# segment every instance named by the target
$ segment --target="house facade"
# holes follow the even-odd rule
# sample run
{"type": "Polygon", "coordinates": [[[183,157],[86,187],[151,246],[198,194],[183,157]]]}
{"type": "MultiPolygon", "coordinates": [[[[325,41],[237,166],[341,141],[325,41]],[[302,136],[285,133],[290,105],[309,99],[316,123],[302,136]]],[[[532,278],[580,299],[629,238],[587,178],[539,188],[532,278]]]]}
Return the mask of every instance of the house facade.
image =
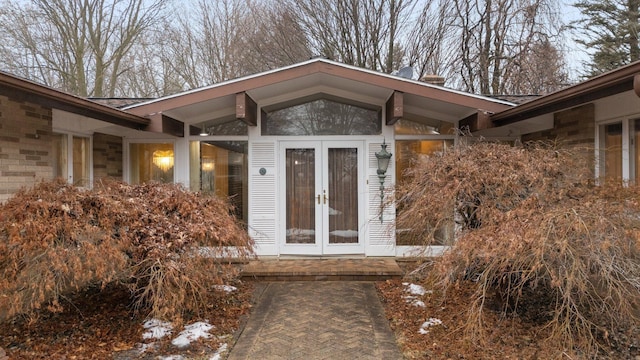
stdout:
{"type": "MultiPolygon", "coordinates": [[[[456,129],[465,127],[484,137],[504,140],[563,139],[578,144],[594,144],[591,154],[599,161],[595,174],[620,172],[620,178],[637,178],[638,138],[640,103],[635,91],[635,73],[640,73],[638,64],[519,106],[500,100],[460,92],[432,84],[366,70],[323,59],[313,59],[302,63],[132,105],[119,110],[3,74],[0,78],[0,200],[4,200],[21,187],[42,179],[60,177],[86,187],[103,177],[113,177],[133,183],[155,181],[180,183],[192,190],[227,197],[255,242],[258,256],[404,256],[416,249],[402,225],[395,222],[394,186],[403,180],[402,174],[416,156],[445,150],[459,141],[456,129]],[[391,155],[388,169],[381,177],[377,155],[385,147],[391,155]],[[599,151],[602,147],[619,149],[617,153],[599,151]]],[[[451,232],[444,228],[431,251],[436,254],[452,241],[451,232]]]]}

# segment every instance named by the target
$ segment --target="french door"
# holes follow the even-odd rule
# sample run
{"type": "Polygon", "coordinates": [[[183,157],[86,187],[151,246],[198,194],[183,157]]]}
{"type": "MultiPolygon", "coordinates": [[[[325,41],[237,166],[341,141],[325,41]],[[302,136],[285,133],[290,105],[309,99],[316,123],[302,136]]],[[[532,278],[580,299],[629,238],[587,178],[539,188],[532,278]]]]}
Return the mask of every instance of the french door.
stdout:
{"type": "Polygon", "coordinates": [[[280,228],[280,253],[285,254],[312,255],[335,254],[364,254],[363,215],[362,193],[364,176],[364,146],[362,141],[282,141],[280,145],[280,166],[281,212],[284,216],[280,228]]]}

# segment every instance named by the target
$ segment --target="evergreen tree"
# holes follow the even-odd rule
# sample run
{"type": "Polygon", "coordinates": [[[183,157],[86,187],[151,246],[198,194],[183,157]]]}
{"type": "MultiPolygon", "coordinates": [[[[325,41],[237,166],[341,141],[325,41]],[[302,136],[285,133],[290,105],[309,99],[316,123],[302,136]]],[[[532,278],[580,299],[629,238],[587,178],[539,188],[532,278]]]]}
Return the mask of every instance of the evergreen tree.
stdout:
{"type": "Polygon", "coordinates": [[[584,46],[591,52],[591,61],[585,75],[591,77],[633,62],[640,59],[640,47],[638,33],[640,20],[639,16],[640,0],[583,0],[573,5],[581,11],[583,18],[573,23],[573,27],[584,37],[576,41],[584,46]]]}

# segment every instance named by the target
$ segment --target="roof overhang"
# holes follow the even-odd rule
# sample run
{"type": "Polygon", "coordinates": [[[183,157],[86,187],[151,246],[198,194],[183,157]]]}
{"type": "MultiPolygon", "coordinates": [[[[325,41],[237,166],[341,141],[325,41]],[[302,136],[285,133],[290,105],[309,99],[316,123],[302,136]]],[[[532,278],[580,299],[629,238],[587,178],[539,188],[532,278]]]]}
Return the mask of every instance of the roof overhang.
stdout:
{"type": "Polygon", "coordinates": [[[104,105],[76,96],[47,87],[28,80],[17,77],[0,71],[0,94],[4,95],[16,100],[35,103],[48,107],[72,113],[111,124],[133,129],[144,130],[150,123],[149,119],[104,105]]]}
{"type": "Polygon", "coordinates": [[[555,112],[595,101],[603,98],[633,90],[637,96],[640,96],[640,61],[631,64],[590,79],[578,84],[512,108],[490,115],[490,121],[480,124],[476,130],[482,130],[513,125],[527,125],[526,128],[536,129],[534,122],[539,121],[548,122],[549,116],[555,112]]]}
{"type": "Polygon", "coordinates": [[[479,112],[494,113],[510,108],[514,105],[504,101],[466,93],[438,86],[352,66],[320,58],[316,58],[305,62],[274,70],[248,76],[126,107],[125,111],[152,119],[151,130],[168,133],[162,126],[165,116],[188,125],[192,125],[213,119],[233,116],[251,126],[256,126],[257,109],[278,108],[280,104],[293,103],[298,99],[323,94],[377,107],[381,109],[387,105],[388,126],[403,115],[420,117],[453,123],[479,112]]]}

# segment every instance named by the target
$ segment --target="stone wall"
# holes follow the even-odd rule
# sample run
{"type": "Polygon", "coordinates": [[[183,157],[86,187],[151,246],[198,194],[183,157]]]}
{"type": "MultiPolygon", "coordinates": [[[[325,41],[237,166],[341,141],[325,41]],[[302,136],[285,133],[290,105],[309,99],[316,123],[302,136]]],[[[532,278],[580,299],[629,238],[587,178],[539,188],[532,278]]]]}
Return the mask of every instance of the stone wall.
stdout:
{"type": "Polygon", "coordinates": [[[25,186],[31,186],[41,179],[50,179],[53,173],[52,164],[52,109],[31,103],[18,101],[6,96],[0,95],[0,203],[7,199],[18,190],[25,186]]]}
{"type": "Polygon", "coordinates": [[[93,137],[93,157],[94,179],[95,180],[107,177],[122,180],[123,176],[123,142],[121,137],[97,133],[95,133],[93,137]]]}

